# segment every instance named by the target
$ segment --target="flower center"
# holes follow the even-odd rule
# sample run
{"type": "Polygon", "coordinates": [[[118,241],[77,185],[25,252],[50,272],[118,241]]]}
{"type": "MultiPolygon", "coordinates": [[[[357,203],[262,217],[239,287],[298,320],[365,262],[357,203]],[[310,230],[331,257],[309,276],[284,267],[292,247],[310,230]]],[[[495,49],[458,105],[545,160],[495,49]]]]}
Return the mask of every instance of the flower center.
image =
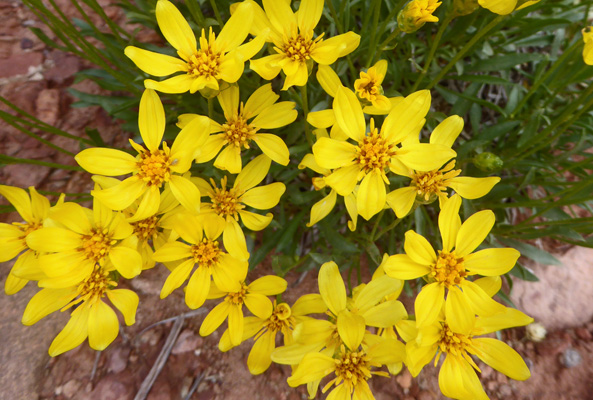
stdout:
{"type": "Polygon", "coordinates": [[[240,199],[243,192],[236,188],[226,189],[226,183],[227,179],[225,176],[221,181],[221,188],[217,188],[213,180],[211,178],[211,182],[214,189],[213,193],[209,194],[212,203],[212,207],[215,212],[222,217],[231,216],[238,221],[238,214],[245,206],[241,203],[240,199]]]}
{"type": "Polygon", "coordinates": [[[234,305],[238,305],[241,306],[244,302],[245,299],[248,292],[248,288],[246,284],[243,282],[241,284],[241,289],[237,292],[232,293],[228,293],[226,297],[225,296],[225,301],[230,303],[234,305]]]}
{"type": "Polygon", "coordinates": [[[206,267],[211,267],[217,264],[219,256],[221,252],[218,241],[214,241],[206,238],[204,238],[201,243],[196,244],[191,247],[192,254],[194,259],[194,262],[206,267]]]}
{"type": "Polygon", "coordinates": [[[169,181],[170,175],[171,175],[170,168],[172,161],[169,156],[169,150],[165,143],[163,145],[163,149],[154,151],[144,150],[139,154],[140,159],[137,163],[138,172],[137,176],[147,183],[150,186],[155,186],[160,187],[165,182],[169,181]]]}
{"type": "Polygon", "coordinates": [[[93,261],[98,262],[106,256],[107,256],[111,248],[117,241],[113,240],[107,229],[93,228],[88,235],[82,235],[82,245],[79,249],[79,251],[83,252],[86,258],[93,261]]]}
{"type": "Polygon", "coordinates": [[[24,240],[25,240],[28,235],[32,232],[39,229],[43,226],[42,222],[24,222],[20,223],[18,222],[14,222],[13,225],[20,229],[23,233],[21,237],[20,238],[24,240]]]}
{"type": "Polygon", "coordinates": [[[292,317],[290,306],[285,303],[280,303],[275,307],[273,312],[271,316],[265,321],[264,325],[268,330],[285,332],[294,328],[295,321],[293,315],[292,317]]]}
{"type": "Polygon", "coordinates": [[[445,323],[441,331],[441,336],[438,342],[437,342],[440,349],[443,353],[451,354],[457,356],[464,356],[468,349],[472,348],[471,340],[471,336],[461,334],[451,331],[447,324],[445,323]]]}
{"type": "Polygon", "coordinates": [[[356,148],[356,160],[362,167],[365,173],[369,172],[376,169],[383,172],[385,168],[389,166],[390,160],[396,153],[396,149],[394,144],[388,144],[384,137],[382,137],[374,126],[374,122],[371,118],[371,132],[363,138],[356,148]]]}
{"type": "Polygon", "coordinates": [[[443,251],[439,251],[438,257],[436,263],[429,274],[435,281],[444,284],[448,287],[459,285],[465,278],[468,274],[466,270],[465,270],[463,258],[457,258],[454,251],[450,253],[443,251]]]}
{"type": "Polygon", "coordinates": [[[382,94],[382,86],[378,85],[374,78],[369,74],[365,72],[361,71],[360,74],[360,79],[355,80],[354,87],[356,92],[358,96],[362,99],[368,100],[370,102],[376,100],[377,96],[382,94]]]}
{"type": "Polygon", "coordinates": [[[461,170],[454,170],[455,159],[440,170],[435,170],[427,172],[414,172],[410,186],[415,186],[417,189],[417,196],[424,198],[425,201],[429,201],[433,195],[441,195],[447,188],[449,180],[457,176],[461,173],[461,170]]]}
{"type": "Polygon", "coordinates": [[[334,360],[336,367],[335,372],[337,381],[336,386],[342,379],[349,389],[350,393],[359,382],[367,380],[372,376],[370,371],[371,365],[370,359],[363,350],[358,352],[344,351],[339,359],[334,360]]]}
{"type": "Polygon", "coordinates": [[[97,264],[96,264],[93,272],[78,285],[77,291],[75,299],[61,309],[63,311],[78,303],[88,301],[95,302],[103,297],[107,290],[117,286],[117,283],[110,278],[110,273],[97,264]]]}
{"type": "Polygon", "coordinates": [[[256,133],[258,129],[248,124],[246,119],[240,114],[232,118],[222,125],[223,132],[225,135],[225,144],[231,144],[240,148],[243,147],[249,150],[249,143],[256,133]]]}
{"type": "Polygon", "coordinates": [[[284,43],[281,49],[276,48],[277,52],[284,53],[289,58],[294,61],[305,62],[311,58],[311,53],[318,42],[322,40],[322,35],[314,39],[312,37],[313,31],[306,35],[300,33],[294,32],[291,38],[284,37],[284,43]]]}
{"type": "Polygon", "coordinates": [[[132,225],[134,234],[141,240],[147,241],[153,237],[157,232],[157,225],[159,220],[157,216],[153,216],[136,222],[129,223],[132,225]]]}
{"type": "Polygon", "coordinates": [[[206,38],[205,30],[203,28],[200,40],[200,48],[196,54],[192,55],[188,61],[188,74],[189,74],[195,77],[212,77],[217,78],[220,69],[221,57],[221,53],[215,50],[214,47],[215,35],[210,28],[208,41],[206,38]]]}

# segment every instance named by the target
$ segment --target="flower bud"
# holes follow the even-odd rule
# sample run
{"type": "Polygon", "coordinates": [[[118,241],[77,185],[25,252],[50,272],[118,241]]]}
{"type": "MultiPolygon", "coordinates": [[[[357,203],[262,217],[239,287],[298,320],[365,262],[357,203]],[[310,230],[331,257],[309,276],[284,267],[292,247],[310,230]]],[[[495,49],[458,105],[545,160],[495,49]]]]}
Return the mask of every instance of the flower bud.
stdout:
{"type": "Polygon", "coordinates": [[[437,0],[412,0],[406,4],[404,8],[399,13],[397,19],[399,29],[403,32],[408,33],[412,33],[419,29],[427,22],[438,22],[438,18],[436,16],[432,15],[437,8],[441,5],[441,2],[437,2],[437,0]]]}
{"type": "Polygon", "coordinates": [[[477,0],[454,0],[453,2],[454,8],[454,12],[459,16],[469,15],[479,8],[479,4],[477,0]]]}
{"type": "Polygon", "coordinates": [[[501,158],[494,154],[489,152],[484,152],[474,157],[473,162],[476,167],[482,171],[491,173],[499,170],[503,167],[503,162],[501,158]]]}

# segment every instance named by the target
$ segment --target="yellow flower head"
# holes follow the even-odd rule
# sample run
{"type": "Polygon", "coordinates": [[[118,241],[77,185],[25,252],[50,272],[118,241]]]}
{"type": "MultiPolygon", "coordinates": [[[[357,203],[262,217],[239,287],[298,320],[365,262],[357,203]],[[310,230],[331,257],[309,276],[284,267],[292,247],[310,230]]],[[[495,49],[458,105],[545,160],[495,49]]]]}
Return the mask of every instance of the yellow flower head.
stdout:
{"type": "Polygon", "coordinates": [[[428,241],[422,236],[410,230],[405,235],[404,247],[406,254],[392,256],[384,266],[385,272],[395,278],[407,280],[425,277],[428,282],[417,296],[415,303],[416,321],[419,328],[432,324],[436,320],[443,305],[448,315],[448,324],[455,330],[465,331],[474,319],[475,314],[482,316],[490,316],[500,312],[503,307],[492,299],[477,282],[470,280],[470,276],[478,274],[488,277],[505,274],[513,268],[521,253],[511,248],[491,248],[473,252],[485,239],[494,225],[495,217],[492,211],[486,210],[475,213],[462,224],[458,214],[461,203],[461,196],[453,195],[443,206],[439,215],[438,222],[444,248],[436,253],[428,241]]]}
{"type": "Polygon", "coordinates": [[[166,122],[163,106],[157,94],[148,88],[142,95],[139,112],[139,128],[145,147],[130,140],[131,145],[139,153],[136,157],[118,149],[93,148],[82,150],[75,158],[80,166],[91,173],[108,176],[132,175],[117,185],[103,190],[96,190],[90,193],[112,210],[122,210],[133,204],[137,199],[141,198],[137,213],[127,221],[134,222],[153,216],[158,210],[161,200],[160,188],[169,188],[181,205],[191,212],[199,212],[200,200],[199,190],[183,174],[187,172],[201,145],[205,143],[209,134],[210,123],[207,117],[196,118],[180,131],[170,149],[165,142],[161,144],[166,122]]]}
{"type": "Polygon", "coordinates": [[[478,3],[483,7],[489,10],[494,13],[501,15],[507,15],[516,10],[522,9],[537,3],[541,0],[478,0],[478,3]]]}
{"type": "MultiPolygon", "coordinates": [[[[474,199],[482,197],[488,193],[497,182],[501,179],[497,177],[480,178],[464,177],[459,177],[461,170],[455,169],[455,159],[443,166],[430,171],[401,170],[400,173],[411,178],[410,186],[397,189],[387,195],[387,202],[399,218],[405,217],[411,210],[415,202],[426,204],[430,203],[438,198],[440,207],[448,197],[447,189],[451,188],[462,197],[468,199],[474,199]]],[[[440,123],[431,134],[430,143],[451,147],[463,128],[463,119],[458,116],[451,116],[440,123]]]]}
{"type": "Polygon", "coordinates": [[[384,208],[386,203],[386,185],[390,185],[386,174],[390,172],[398,173],[402,166],[422,171],[429,171],[439,167],[455,156],[455,152],[443,145],[418,143],[406,144],[407,139],[418,134],[425,121],[425,116],[430,106],[430,93],[426,91],[415,92],[400,102],[390,112],[379,130],[371,118],[370,131],[367,131],[365,118],[359,101],[354,93],[348,89],[342,87],[337,92],[333,105],[336,121],[340,128],[355,144],[342,140],[323,137],[318,139],[312,148],[317,164],[321,167],[335,170],[325,180],[326,184],[334,189],[342,196],[347,196],[352,193],[358,181],[362,180],[357,195],[357,212],[367,220],[384,208]]]}
{"type": "Polygon", "coordinates": [[[246,206],[252,207],[259,210],[267,210],[277,205],[286,188],[283,183],[277,182],[267,185],[255,187],[265,179],[271,164],[270,158],[263,154],[254,159],[243,168],[236,178],[232,187],[227,188],[227,177],[222,178],[220,187],[211,179],[212,186],[202,178],[192,178],[193,182],[200,188],[200,192],[205,196],[210,197],[210,203],[204,203],[202,208],[204,213],[211,213],[219,215],[222,226],[224,247],[238,255],[242,255],[241,259],[248,259],[249,255],[247,251],[245,237],[238,223],[239,217],[248,230],[259,231],[268,226],[273,217],[272,213],[262,215],[246,210],[246,206]]]}
{"type": "Polygon", "coordinates": [[[428,326],[419,329],[417,337],[406,344],[406,364],[413,376],[417,376],[424,366],[434,358],[435,367],[439,361],[441,352],[446,356],[439,372],[439,385],[442,392],[445,396],[457,399],[488,399],[475,370],[481,372],[471,356],[475,356],[491,367],[515,380],[527,380],[530,376],[530,371],[519,354],[504,342],[491,338],[475,337],[511,327],[522,326],[532,323],[533,319],[517,310],[505,307],[501,313],[490,317],[473,318],[470,325],[464,330],[454,329],[448,322],[451,315],[447,312],[440,315],[439,319],[428,326]]]}
{"type": "MultiPolygon", "coordinates": [[[[42,279],[46,276],[39,267],[36,252],[28,246],[26,239],[29,234],[41,228],[48,217],[50,208],[49,200],[37,192],[34,187],[29,187],[29,194],[22,188],[0,185],[0,194],[4,197],[13,205],[24,222],[0,223],[0,262],[5,262],[19,256],[8,275],[5,282],[5,293],[9,295],[14,294],[21,290],[29,280],[37,280],[42,279]]],[[[63,196],[57,203],[63,203],[63,196]]]]}
{"type": "Polygon", "coordinates": [[[588,65],[593,65],[593,27],[587,27],[582,30],[583,38],[585,45],[583,49],[583,56],[584,62],[588,65]]]}
{"type": "Polygon", "coordinates": [[[383,95],[383,89],[381,85],[386,75],[388,65],[386,60],[380,60],[365,72],[363,71],[360,72],[360,78],[354,82],[354,89],[359,98],[365,103],[370,103],[374,107],[378,109],[387,111],[391,109],[392,105],[389,99],[383,95]]]}
{"type": "Polygon", "coordinates": [[[298,12],[293,12],[290,6],[290,2],[274,0],[263,0],[264,11],[253,2],[253,7],[260,8],[255,13],[255,19],[252,33],[258,34],[263,27],[269,28],[269,35],[267,40],[273,42],[276,53],[256,60],[251,60],[251,69],[267,80],[275,78],[281,70],[286,74],[286,79],[282,90],[286,90],[294,85],[303,86],[307,83],[308,77],[313,61],[321,65],[331,65],[340,57],[346,56],[356,49],[360,41],[360,36],[352,32],[348,32],[325,40],[322,34],[316,37],[313,30],[317,25],[323,12],[324,0],[302,0],[298,12]]]}
{"type": "MultiPolygon", "coordinates": [[[[251,142],[255,142],[266,155],[279,164],[286,166],[289,162],[289,150],[281,138],[273,134],[258,132],[263,129],[276,129],[292,123],[298,117],[294,102],[287,101],[275,103],[280,97],[272,91],[271,84],[266,84],[255,91],[244,104],[240,102],[238,86],[232,85],[220,91],[217,98],[224,112],[225,122],[221,124],[211,120],[211,134],[196,159],[197,164],[209,161],[219,154],[214,162],[214,166],[234,174],[241,172],[242,167],[241,154],[242,148],[249,149],[251,142]]],[[[194,114],[184,114],[179,116],[178,127],[183,128],[199,115],[194,114]]]]}
{"type": "Polygon", "coordinates": [[[31,325],[53,312],[59,310],[63,311],[75,305],[79,304],[77,308],[72,311],[68,323],[52,342],[49,349],[49,354],[53,357],[77,347],[88,337],[90,347],[99,351],[104,350],[117,336],[119,332],[119,323],[117,315],[111,307],[105,303],[103,299],[106,295],[111,304],[121,311],[127,326],[134,324],[136,311],[139,301],[138,296],[129,289],[114,289],[117,285],[109,271],[96,263],[92,270],[77,284],[61,288],[45,288],[38,292],[30,301],[27,306],[21,322],[26,325],[31,325]]]}
{"type": "Polygon", "coordinates": [[[220,82],[235,83],[244,71],[244,62],[256,54],[264,44],[265,36],[258,37],[250,42],[243,44],[251,28],[254,11],[250,2],[241,3],[222,29],[217,38],[211,28],[207,34],[203,29],[199,41],[199,48],[193,31],[179,10],[169,0],[158,0],[156,7],[156,16],[159,27],[167,41],[175,48],[180,59],[130,46],[126,47],[125,54],[143,71],[151,75],[163,77],[179,72],[180,74],[159,82],[149,79],[145,81],[145,87],[166,93],[183,93],[189,90],[192,94],[199,90],[210,89],[204,92],[209,98],[212,93],[218,91],[220,82]]]}
{"type": "Polygon", "coordinates": [[[397,19],[399,29],[403,32],[408,33],[414,32],[422,27],[427,22],[437,22],[440,20],[435,16],[433,14],[442,3],[436,0],[412,0],[405,5],[405,6],[399,13],[397,19]]]}
{"type": "Polygon", "coordinates": [[[165,298],[174,290],[182,285],[189,278],[188,284],[185,290],[185,301],[190,308],[196,309],[203,305],[210,291],[212,279],[218,289],[231,292],[239,290],[247,271],[248,263],[240,259],[241,254],[235,254],[232,249],[228,249],[229,254],[221,249],[218,239],[222,232],[223,225],[214,219],[220,218],[213,215],[199,216],[179,214],[172,224],[173,229],[186,243],[174,241],[165,244],[154,252],[153,259],[159,262],[182,261],[173,270],[165,282],[161,291],[160,297],[165,298]],[[192,271],[197,264],[196,270],[192,273],[192,271]]]}
{"type": "Polygon", "coordinates": [[[272,303],[267,296],[272,296],[285,292],[288,283],[280,277],[269,275],[257,279],[250,284],[246,284],[243,277],[239,289],[234,291],[221,291],[213,285],[207,298],[213,299],[224,297],[223,301],[215,307],[212,310],[206,317],[201,325],[199,333],[203,336],[207,336],[214,332],[228,317],[228,331],[232,347],[240,345],[243,340],[243,327],[244,323],[243,306],[244,304],[252,314],[259,318],[264,320],[269,318],[273,311],[273,307],[272,303]]]}
{"type": "Polygon", "coordinates": [[[39,257],[39,266],[47,277],[39,281],[39,286],[50,288],[63,288],[78,284],[89,276],[98,264],[106,271],[116,270],[128,280],[141,273],[142,259],[137,250],[137,240],[130,225],[119,212],[113,212],[95,199],[92,212],[78,204],[68,202],[52,208],[49,215],[51,223],[27,236],[27,243],[30,248],[43,253],[39,257]]]}

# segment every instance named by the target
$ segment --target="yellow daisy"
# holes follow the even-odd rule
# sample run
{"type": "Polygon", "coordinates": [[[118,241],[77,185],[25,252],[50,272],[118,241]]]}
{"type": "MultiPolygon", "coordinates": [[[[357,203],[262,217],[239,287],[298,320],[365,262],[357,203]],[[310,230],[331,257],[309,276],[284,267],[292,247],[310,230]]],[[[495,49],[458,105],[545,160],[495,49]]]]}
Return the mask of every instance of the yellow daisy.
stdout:
{"type": "Polygon", "coordinates": [[[65,288],[78,284],[89,276],[98,264],[107,271],[115,269],[128,280],[141,273],[142,259],[137,250],[137,241],[131,225],[127,223],[121,213],[112,211],[94,198],[92,211],[83,207],[76,203],[67,202],[52,208],[49,214],[51,223],[42,228],[30,233],[26,238],[28,246],[35,251],[45,253],[39,256],[39,266],[47,276],[39,281],[39,286],[49,288],[65,288]]]}
{"type": "MultiPolygon", "coordinates": [[[[203,163],[211,160],[218,154],[213,166],[236,174],[241,172],[242,167],[241,152],[242,148],[249,149],[252,141],[256,143],[264,153],[274,161],[285,166],[289,164],[289,150],[281,138],[272,134],[258,132],[262,129],[276,129],[290,124],[296,119],[297,115],[294,102],[285,101],[277,103],[279,96],[272,91],[271,84],[266,84],[255,91],[244,104],[240,102],[238,86],[232,85],[220,91],[217,98],[224,112],[225,122],[221,124],[211,120],[211,133],[196,159],[196,163],[203,163]],[[226,147],[220,152],[222,146],[226,147]]],[[[194,114],[184,114],[179,116],[178,127],[183,128],[199,115],[194,114]]]]}
{"type": "MultiPolygon", "coordinates": [[[[15,294],[23,288],[29,280],[37,280],[42,279],[46,276],[38,266],[37,253],[28,246],[26,239],[29,234],[41,228],[48,217],[50,206],[49,200],[37,192],[34,187],[29,187],[29,194],[23,189],[16,187],[0,185],[0,195],[4,196],[15,208],[23,221],[10,224],[0,222],[0,262],[6,262],[18,256],[5,281],[5,294],[10,295],[15,294]]],[[[57,203],[60,204],[64,201],[62,196],[57,203]]]]}
{"type": "Polygon", "coordinates": [[[213,308],[205,318],[200,328],[199,332],[201,336],[207,336],[214,332],[228,317],[228,330],[232,347],[240,345],[243,339],[243,330],[244,322],[243,305],[245,305],[252,314],[257,317],[264,320],[269,318],[273,311],[273,304],[267,296],[272,296],[285,292],[288,283],[283,279],[277,276],[269,275],[257,279],[249,284],[246,284],[243,277],[239,290],[230,292],[220,290],[213,285],[207,298],[212,299],[224,297],[223,301],[213,308]]]}
{"type": "Polygon", "coordinates": [[[362,108],[355,94],[344,87],[338,89],[333,105],[337,124],[355,144],[342,140],[320,137],[312,148],[318,166],[334,170],[325,180],[326,184],[333,188],[342,196],[347,196],[352,193],[358,182],[362,179],[357,195],[357,209],[359,214],[367,220],[384,208],[386,203],[386,186],[390,184],[387,175],[388,171],[398,173],[402,166],[419,171],[429,171],[439,167],[455,156],[455,152],[445,145],[419,143],[405,144],[407,138],[418,134],[425,121],[425,116],[430,106],[430,93],[426,91],[415,92],[407,97],[391,110],[380,130],[376,128],[372,119],[368,133],[362,108]]]}
{"type": "MultiPolygon", "coordinates": [[[[476,178],[468,177],[459,177],[461,170],[455,170],[455,159],[443,166],[430,171],[416,171],[412,169],[406,171],[401,169],[400,174],[408,176],[412,180],[409,186],[394,190],[387,195],[387,202],[399,218],[405,217],[411,210],[415,201],[427,204],[438,198],[440,208],[448,197],[446,190],[450,188],[462,197],[468,199],[476,199],[482,197],[488,193],[497,182],[501,179],[497,177],[476,178]]],[[[461,132],[464,124],[463,119],[458,116],[450,116],[440,123],[431,134],[430,143],[443,145],[451,148],[454,142],[461,132]]]]}
{"type": "Polygon", "coordinates": [[[475,356],[491,367],[515,380],[526,380],[531,376],[530,371],[519,354],[509,346],[503,342],[493,338],[476,336],[485,335],[503,329],[527,325],[534,320],[516,309],[506,308],[502,313],[492,317],[473,318],[470,325],[464,330],[454,329],[449,323],[450,313],[441,313],[439,319],[431,324],[419,329],[417,337],[407,343],[406,348],[407,357],[406,364],[414,377],[418,375],[424,366],[434,358],[435,367],[439,361],[441,353],[446,355],[439,372],[439,385],[442,392],[445,396],[457,399],[482,399],[487,400],[488,398],[475,371],[482,372],[471,356],[475,356]]]}
{"type": "Polygon", "coordinates": [[[222,251],[218,239],[222,232],[223,224],[212,220],[214,218],[220,218],[212,215],[206,217],[180,214],[174,221],[173,228],[186,243],[175,241],[169,242],[157,249],[153,255],[154,261],[163,262],[182,261],[172,271],[162,287],[160,295],[161,299],[167,297],[171,292],[179,287],[189,278],[185,293],[185,302],[192,310],[201,307],[206,300],[211,287],[211,280],[221,291],[234,292],[240,290],[242,281],[247,273],[248,263],[238,258],[241,254],[235,255],[232,248],[227,249],[229,253],[222,251]],[[192,271],[197,264],[196,270],[192,273],[192,271]]]}
{"type": "Polygon", "coordinates": [[[444,247],[437,254],[425,238],[411,230],[406,232],[404,246],[406,254],[391,256],[384,266],[385,272],[394,278],[407,280],[425,277],[429,283],[422,288],[415,301],[416,322],[419,328],[435,323],[443,304],[447,312],[449,325],[456,331],[466,331],[474,319],[475,314],[482,316],[492,316],[505,308],[495,301],[477,284],[468,278],[472,275],[495,276],[505,274],[513,268],[521,253],[511,248],[490,248],[473,252],[485,239],[494,225],[495,217],[492,211],[486,210],[475,213],[462,224],[458,214],[462,198],[458,195],[453,195],[443,206],[438,218],[438,223],[444,247]]]}
{"type": "Polygon", "coordinates": [[[265,34],[243,45],[253,23],[253,5],[249,2],[241,3],[226,23],[217,38],[211,28],[206,36],[206,31],[202,29],[198,47],[196,38],[191,28],[179,10],[169,0],[158,0],[156,7],[156,16],[159,27],[166,40],[176,49],[178,58],[130,46],[126,47],[125,53],[140,69],[148,74],[160,77],[168,76],[179,72],[183,73],[159,82],[149,79],[145,80],[145,87],[165,93],[183,93],[189,91],[193,93],[207,88],[214,92],[218,91],[220,82],[235,83],[243,73],[245,61],[254,56],[262,47],[265,42],[265,34]]]}
{"type": "Polygon", "coordinates": [[[412,0],[405,5],[405,6],[398,14],[397,20],[399,29],[403,32],[408,33],[414,32],[422,27],[427,22],[437,22],[440,20],[435,16],[433,14],[442,3],[437,0],[412,0]]]}
{"type": "Polygon", "coordinates": [[[298,12],[293,12],[289,2],[273,0],[263,0],[264,11],[256,3],[252,3],[255,9],[255,19],[252,33],[256,34],[266,28],[270,29],[267,41],[273,42],[276,53],[250,62],[250,67],[264,79],[270,80],[276,77],[281,70],[287,75],[282,90],[286,90],[292,86],[303,86],[307,83],[308,77],[313,61],[321,65],[331,65],[340,57],[348,55],[358,47],[361,37],[351,31],[325,40],[322,35],[315,37],[314,32],[323,12],[324,0],[301,0],[298,12]]]}
{"type": "Polygon", "coordinates": [[[139,125],[140,133],[146,148],[130,140],[131,144],[138,153],[136,157],[118,149],[96,148],[84,149],[75,158],[79,165],[90,173],[108,176],[132,175],[117,185],[104,190],[96,190],[90,193],[112,210],[124,210],[141,197],[137,212],[129,221],[134,222],[153,216],[159,209],[162,187],[169,188],[177,200],[190,212],[199,212],[200,200],[199,191],[184,174],[188,171],[201,145],[205,143],[209,134],[209,121],[207,117],[196,118],[181,130],[170,148],[162,140],[166,123],[164,110],[158,95],[153,90],[147,89],[142,95],[139,112],[139,125]]]}
{"type": "Polygon", "coordinates": [[[593,27],[587,27],[582,30],[583,40],[585,44],[583,51],[583,58],[585,63],[589,65],[593,65],[593,27]]]}
{"type": "Polygon", "coordinates": [[[138,296],[132,291],[127,289],[114,289],[117,285],[109,271],[96,263],[90,273],[78,284],[61,288],[45,288],[32,297],[25,310],[22,320],[23,325],[31,325],[53,312],[59,310],[63,311],[73,306],[78,305],[71,313],[70,319],[62,330],[51,343],[48,354],[53,357],[77,347],[88,337],[90,347],[99,351],[104,350],[117,336],[119,332],[119,323],[117,315],[112,308],[103,301],[104,295],[123,314],[126,325],[131,325],[135,323],[135,316],[139,300],[138,296]]]}
{"type": "Polygon", "coordinates": [[[263,215],[247,211],[246,206],[261,210],[267,210],[277,205],[286,188],[284,184],[279,182],[257,187],[256,186],[263,181],[269,170],[271,163],[271,159],[263,153],[247,164],[237,176],[232,187],[227,189],[227,177],[222,178],[220,188],[211,180],[212,186],[202,178],[191,178],[198,187],[203,195],[210,197],[210,203],[203,203],[202,208],[202,213],[213,213],[222,217],[223,241],[225,248],[245,260],[249,258],[244,234],[238,222],[240,217],[244,225],[252,231],[259,231],[268,226],[273,217],[272,213],[263,215]]]}

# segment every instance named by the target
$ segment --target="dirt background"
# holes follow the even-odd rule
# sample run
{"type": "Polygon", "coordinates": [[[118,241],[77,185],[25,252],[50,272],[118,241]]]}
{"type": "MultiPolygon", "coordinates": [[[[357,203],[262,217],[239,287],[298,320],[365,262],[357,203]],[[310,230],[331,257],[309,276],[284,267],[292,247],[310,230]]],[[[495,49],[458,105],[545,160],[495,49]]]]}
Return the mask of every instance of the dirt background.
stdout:
{"type": "MultiPolygon", "coordinates": [[[[158,267],[123,285],[136,291],[141,296],[136,325],[122,328],[117,340],[104,352],[95,352],[85,344],[55,359],[47,355],[49,344],[66,322],[67,314],[55,313],[31,327],[22,326],[20,319],[27,302],[38,289],[31,283],[14,296],[0,295],[2,343],[0,347],[0,399],[111,400],[133,399],[164,345],[173,327],[173,321],[163,321],[188,312],[179,289],[163,301],[158,296],[168,271],[158,267]]],[[[513,299],[517,305],[549,330],[547,337],[541,343],[527,340],[524,329],[508,330],[501,337],[524,357],[533,375],[527,382],[516,382],[482,364],[481,381],[492,399],[593,399],[593,283],[589,259],[593,259],[593,249],[571,248],[558,256],[563,266],[533,266],[540,283],[515,282],[513,299]]],[[[73,56],[48,48],[31,33],[28,27],[36,26],[53,36],[20,1],[1,0],[0,5],[0,94],[30,114],[71,134],[82,136],[86,127],[97,128],[107,144],[124,145],[128,136],[99,108],[70,108],[74,100],[65,90],[70,87],[92,93],[101,93],[100,89],[89,81],[73,84],[75,72],[90,66],[73,56]]],[[[261,399],[295,400],[307,398],[303,388],[293,389],[286,384],[290,369],[274,365],[263,375],[251,377],[245,363],[253,341],[247,342],[227,353],[220,353],[217,348],[221,330],[204,339],[197,334],[205,313],[186,317],[172,351],[147,398],[153,400],[180,399],[208,400],[261,399]],[[194,393],[188,397],[191,386],[196,386],[194,393]]],[[[0,169],[0,183],[60,192],[82,192],[91,189],[90,174],[52,169],[33,165],[9,165],[0,169]]],[[[377,399],[427,400],[444,398],[439,393],[436,370],[429,366],[414,380],[406,370],[394,378],[373,378],[373,389],[377,399]]],[[[0,120],[0,154],[17,157],[74,165],[74,159],[41,144],[0,120]]],[[[285,300],[294,301],[299,295],[317,290],[316,277],[311,273],[303,278],[293,273],[287,277],[290,289],[285,300]]],[[[79,149],[77,141],[37,133],[75,154],[79,149]]],[[[104,0],[105,13],[121,21],[119,10],[104,0]]],[[[71,16],[77,15],[68,0],[55,0],[71,16]]],[[[4,281],[13,263],[0,264],[0,281],[4,281]]],[[[3,222],[18,221],[18,215],[1,215],[3,222]]],[[[268,266],[262,265],[255,274],[271,273],[268,266]]]]}

